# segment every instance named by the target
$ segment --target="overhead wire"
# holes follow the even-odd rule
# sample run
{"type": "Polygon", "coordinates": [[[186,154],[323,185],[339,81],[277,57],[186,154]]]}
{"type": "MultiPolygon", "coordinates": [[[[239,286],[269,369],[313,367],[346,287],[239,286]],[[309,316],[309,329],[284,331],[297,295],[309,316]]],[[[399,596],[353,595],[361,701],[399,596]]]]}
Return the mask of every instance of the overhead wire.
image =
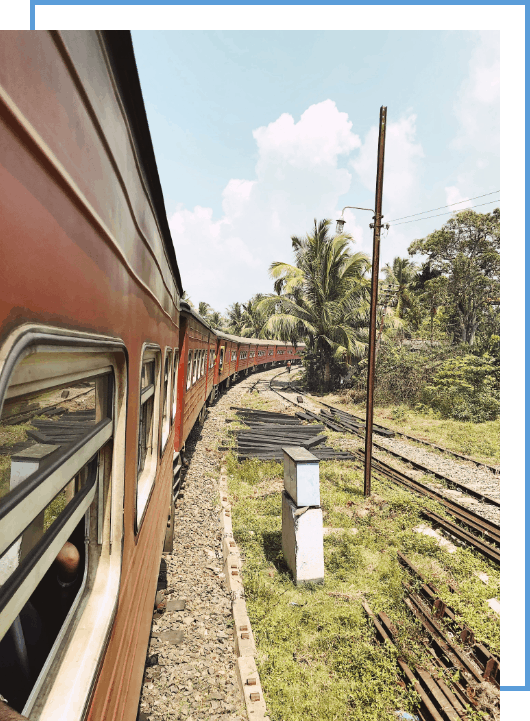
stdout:
{"type": "MultiPolygon", "coordinates": [[[[444,206],[440,206],[436,208],[427,210],[422,212],[405,216],[389,221],[390,223],[418,216],[418,215],[422,215],[428,212],[432,212],[443,208],[450,207],[455,205],[459,205],[465,202],[469,202],[471,200],[478,199],[493,194],[499,193],[501,191],[499,190],[480,195],[450,204],[444,206]]],[[[495,200],[490,202],[496,202],[495,200]]],[[[477,205],[473,207],[478,207],[477,205]]]]}
{"type": "MultiPolygon", "coordinates": [[[[421,220],[438,217],[448,214],[459,212],[457,209],[452,211],[447,211],[443,213],[414,219],[415,220],[409,220],[403,221],[399,223],[389,223],[393,226],[404,224],[412,222],[417,222],[421,220]]],[[[500,199],[489,201],[488,202],[471,206],[468,208],[462,208],[461,211],[483,206],[489,204],[496,203],[500,203],[500,199]]],[[[447,207],[446,205],[441,207],[447,207]]]]}

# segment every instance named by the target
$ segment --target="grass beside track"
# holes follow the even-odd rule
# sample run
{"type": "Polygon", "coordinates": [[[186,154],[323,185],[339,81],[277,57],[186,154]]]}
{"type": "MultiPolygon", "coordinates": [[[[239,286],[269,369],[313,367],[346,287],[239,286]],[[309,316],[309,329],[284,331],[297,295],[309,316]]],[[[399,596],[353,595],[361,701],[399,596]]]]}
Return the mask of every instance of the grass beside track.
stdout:
{"type": "MultiPolygon", "coordinates": [[[[386,611],[398,630],[397,651],[413,668],[417,663],[429,669],[429,659],[419,626],[404,604],[403,580],[411,580],[395,556],[399,549],[437,586],[442,597],[476,633],[477,640],[488,643],[493,653],[499,652],[499,622],[485,601],[493,596],[499,598],[499,570],[471,551],[459,548],[453,555],[440,548],[433,539],[412,531],[421,522],[420,509],[426,506],[445,516],[438,503],[422,500],[397,487],[374,480],[372,497],[366,501],[362,493],[362,472],[350,462],[334,461],[320,463],[321,497],[325,527],[337,529],[325,537],[324,546],[326,577],[323,585],[294,586],[281,549],[281,494],[283,475],[282,464],[252,460],[238,463],[235,455],[228,454],[229,487],[234,535],[244,557],[243,578],[248,610],[258,649],[258,666],[271,721],[343,720],[366,721],[395,718],[395,710],[413,711],[417,700],[415,693],[399,685],[395,650],[376,644],[374,631],[360,603],[363,596],[375,612],[386,611]],[[490,577],[486,586],[472,572],[483,571],[490,577]],[[458,596],[448,591],[447,580],[459,587],[458,596]]],[[[279,411],[278,405],[268,403],[254,394],[243,400],[244,405],[279,411]]]]}
{"type": "MultiPolygon", "coordinates": [[[[417,412],[405,406],[389,406],[374,408],[374,422],[400,432],[437,444],[454,452],[473,457],[484,463],[495,465],[500,463],[500,420],[479,423],[463,422],[450,419],[440,419],[428,414],[417,412]]],[[[315,398],[360,417],[364,418],[366,413],[364,406],[349,403],[345,395],[330,394],[321,396],[315,394],[315,398]]]]}

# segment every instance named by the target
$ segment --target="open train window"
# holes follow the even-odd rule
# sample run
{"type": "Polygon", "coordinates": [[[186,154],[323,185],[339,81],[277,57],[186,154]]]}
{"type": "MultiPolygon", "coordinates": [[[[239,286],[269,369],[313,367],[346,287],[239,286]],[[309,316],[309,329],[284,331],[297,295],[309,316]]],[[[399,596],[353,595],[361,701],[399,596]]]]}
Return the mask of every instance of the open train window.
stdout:
{"type": "Polygon", "coordinates": [[[173,424],[176,416],[177,408],[178,377],[178,373],[179,351],[175,347],[173,357],[173,377],[172,394],[173,398],[171,423],[173,424]]]}
{"type": "Polygon", "coordinates": [[[189,350],[191,351],[188,351],[188,356],[187,379],[186,388],[187,390],[191,387],[192,383],[192,379],[193,357],[193,351],[189,350]]]}
{"type": "Polygon", "coordinates": [[[196,349],[193,353],[193,371],[192,384],[196,384],[195,383],[197,379],[197,370],[198,352],[196,349]]]}
{"type": "Polygon", "coordinates": [[[225,348],[223,345],[220,350],[219,371],[220,370],[223,368],[224,358],[225,348]]]}
{"type": "Polygon", "coordinates": [[[170,423],[171,409],[171,385],[172,363],[172,350],[167,350],[164,363],[163,386],[163,406],[162,429],[162,436],[161,453],[164,450],[168,439],[171,425],[170,423]]]}
{"type": "Polygon", "coordinates": [[[138,430],[137,469],[137,525],[140,526],[153,485],[157,466],[157,451],[159,404],[160,397],[159,388],[160,358],[160,351],[151,345],[144,349],[141,368],[139,424],[138,430]]]}
{"type": "Polygon", "coordinates": [[[59,331],[28,327],[18,331],[8,350],[3,348],[0,381],[0,693],[14,709],[27,716],[49,719],[63,717],[80,718],[97,675],[117,602],[121,562],[122,515],[116,512],[123,504],[123,458],[116,451],[116,434],[123,440],[126,379],[125,355],[116,342],[89,342],[88,337],[72,338],[59,331]],[[84,671],[71,677],[74,666],[84,671]]]}

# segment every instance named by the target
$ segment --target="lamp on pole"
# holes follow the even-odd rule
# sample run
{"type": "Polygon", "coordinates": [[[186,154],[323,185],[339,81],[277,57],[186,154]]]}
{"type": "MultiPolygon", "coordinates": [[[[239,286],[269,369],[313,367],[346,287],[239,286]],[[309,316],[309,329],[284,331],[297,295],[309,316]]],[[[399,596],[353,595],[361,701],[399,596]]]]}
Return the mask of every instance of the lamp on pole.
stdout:
{"type": "Polygon", "coordinates": [[[375,212],[369,209],[352,206],[346,206],[343,210],[341,216],[337,221],[337,232],[341,233],[345,224],[344,213],[345,208],[351,208],[373,212],[373,223],[369,226],[374,229],[373,242],[370,315],[368,367],[365,436],[365,455],[364,496],[370,496],[371,490],[372,437],[373,431],[373,398],[375,375],[376,338],[376,319],[378,288],[380,238],[382,223],[382,198],[385,142],[386,136],[386,120],[387,108],[383,105],[380,109],[379,135],[376,186],[375,201],[375,212]]]}

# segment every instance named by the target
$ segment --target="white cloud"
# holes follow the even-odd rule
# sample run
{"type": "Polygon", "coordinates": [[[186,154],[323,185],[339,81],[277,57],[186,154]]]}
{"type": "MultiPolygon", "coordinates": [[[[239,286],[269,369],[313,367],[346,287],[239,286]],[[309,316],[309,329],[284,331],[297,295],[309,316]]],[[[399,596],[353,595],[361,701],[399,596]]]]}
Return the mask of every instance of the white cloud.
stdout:
{"type": "Polygon", "coordinates": [[[472,201],[463,196],[458,187],[454,186],[449,186],[445,187],[446,199],[447,206],[448,205],[460,204],[453,210],[459,211],[469,207],[472,205],[472,201]]]}
{"type": "Polygon", "coordinates": [[[483,154],[498,153],[499,141],[500,93],[500,33],[496,31],[485,31],[478,34],[477,43],[469,63],[468,75],[460,88],[455,106],[455,113],[460,125],[459,132],[452,145],[457,148],[473,147],[483,154]]]}
{"type": "MultiPolygon", "coordinates": [[[[231,179],[222,193],[223,217],[214,220],[212,209],[196,206],[192,212],[179,205],[169,220],[182,276],[185,280],[185,288],[195,303],[204,300],[220,311],[235,300],[244,301],[258,291],[267,292],[273,288],[267,272],[271,262],[277,260],[291,260],[290,236],[303,234],[311,229],[313,218],[338,218],[339,197],[349,190],[352,176],[346,168],[338,168],[339,157],[348,156],[362,145],[360,139],[352,130],[352,124],[346,113],[340,112],[333,101],[328,100],[311,106],[302,114],[298,123],[290,114],[282,114],[276,121],[253,131],[258,153],[255,179],[231,179]]],[[[347,228],[356,238],[356,249],[369,250],[363,246],[363,233],[353,214],[346,211],[347,228]]]]}

